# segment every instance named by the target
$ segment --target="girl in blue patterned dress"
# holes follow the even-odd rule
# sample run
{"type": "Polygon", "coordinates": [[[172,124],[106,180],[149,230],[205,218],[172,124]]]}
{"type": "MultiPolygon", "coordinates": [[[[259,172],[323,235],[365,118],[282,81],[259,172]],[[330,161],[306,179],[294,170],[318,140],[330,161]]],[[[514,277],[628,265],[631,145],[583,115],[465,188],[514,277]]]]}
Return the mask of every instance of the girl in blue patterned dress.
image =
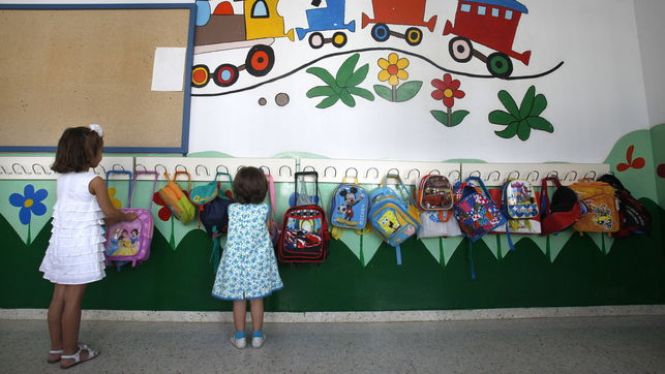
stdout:
{"type": "Polygon", "coordinates": [[[267,178],[260,169],[253,167],[243,167],[238,172],[233,182],[233,188],[235,203],[229,206],[229,218],[227,242],[217,272],[212,291],[212,297],[224,300],[233,300],[233,316],[235,333],[230,340],[235,347],[242,349],[246,344],[245,331],[246,303],[249,299],[253,331],[251,345],[257,349],[263,345],[265,338],[262,331],[264,309],[263,298],[282,288],[283,284],[279,274],[272,244],[267,227],[267,220],[269,213],[269,206],[264,202],[268,188],[267,178]]]}

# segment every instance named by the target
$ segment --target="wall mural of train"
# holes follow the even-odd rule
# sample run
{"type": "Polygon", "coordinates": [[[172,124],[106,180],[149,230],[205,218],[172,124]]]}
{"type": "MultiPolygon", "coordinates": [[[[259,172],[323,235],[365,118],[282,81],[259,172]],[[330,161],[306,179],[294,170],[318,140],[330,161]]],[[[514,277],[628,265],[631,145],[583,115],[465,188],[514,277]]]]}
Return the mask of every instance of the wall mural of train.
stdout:
{"type": "MultiPolygon", "coordinates": [[[[269,74],[275,64],[275,52],[271,46],[276,38],[286,37],[291,41],[307,39],[309,46],[318,49],[329,43],[338,48],[344,47],[349,39],[345,32],[356,33],[356,20],[347,21],[347,0],[313,0],[309,4],[315,8],[304,9],[308,26],[285,30],[284,18],[277,11],[278,0],[243,0],[243,14],[235,14],[231,1],[222,1],[211,11],[207,0],[198,0],[199,8],[195,38],[194,54],[218,52],[231,49],[249,48],[244,63],[233,61],[210,67],[204,64],[196,64],[192,70],[192,85],[197,88],[205,87],[211,80],[220,87],[228,87],[237,82],[241,70],[259,78],[269,74]]],[[[458,0],[454,21],[446,20],[442,34],[453,39],[442,38],[441,43],[448,43],[448,50],[453,60],[459,63],[467,63],[475,57],[484,63],[492,76],[505,79],[513,73],[513,59],[528,65],[531,55],[531,51],[515,52],[512,47],[521,16],[528,13],[527,7],[515,0],[458,0]],[[490,50],[488,54],[481,52],[474,43],[490,50]]],[[[423,41],[423,27],[433,34],[439,16],[434,15],[426,19],[427,0],[371,0],[373,16],[364,13],[360,14],[362,30],[371,24],[370,37],[380,43],[387,41],[391,36],[404,39],[409,46],[416,47],[423,41]]]]}

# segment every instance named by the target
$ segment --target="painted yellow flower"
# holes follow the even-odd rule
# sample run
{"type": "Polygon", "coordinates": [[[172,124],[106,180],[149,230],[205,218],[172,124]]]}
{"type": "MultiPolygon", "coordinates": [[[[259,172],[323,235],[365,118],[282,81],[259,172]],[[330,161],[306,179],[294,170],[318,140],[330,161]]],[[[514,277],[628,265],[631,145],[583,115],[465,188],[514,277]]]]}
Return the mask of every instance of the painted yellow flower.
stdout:
{"type": "Polygon", "coordinates": [[[400,80],[404,80],[408,79],[408,74],[405,68],[409,66],[409,61],[406,57],[400,59],[396,53],[390,53],[387,60],[382,58],[377,61],[378,65],[382,70],[378,73],[378,79],[381,81],[387,81],[393,87],[398,85],[400,80]]]}
{"type": "Polygon", "coordinates": [[[115,187],[109,187],[108,190],[108,194],[112,203],[112,204],[115,208],[120,209],[122,206],[122,204],[120,200],[115,197],[116,193],[117,192],[115,187]]]}

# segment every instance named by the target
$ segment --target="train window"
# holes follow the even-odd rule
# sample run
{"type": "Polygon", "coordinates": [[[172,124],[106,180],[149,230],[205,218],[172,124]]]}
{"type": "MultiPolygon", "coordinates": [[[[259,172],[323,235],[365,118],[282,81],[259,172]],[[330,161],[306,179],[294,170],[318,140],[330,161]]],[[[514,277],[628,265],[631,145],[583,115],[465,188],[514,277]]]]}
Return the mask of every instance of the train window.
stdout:
{"type": "Polygon", "coordinates": [[[484,6],[478,6],[477,14],[480,15],[485,15],[486,13],[486,7],[484,6]]]}
{"type": "Polygon", "coordinates": [[[505,19],[507,20],[511,20],[512,18],[513,12],[510,10],[506,10],[505,15],[505,19]]]}
{"type": "Polygon", "coordinates": [[[460,11],[465,12],[470,12],[471,10],[471,4],[462,3],[460,7],[460,11]]]}
{"type": "Polygon", "coordinates": [[[500,10],[498,9],[500,8],[492,8],[492,13],[491,13],[493,17],[499,17],[500,10]]]}
{"type": "Polygon", "coordinates": [[[251,15],[252,18],[268,18],[269,14],[267,6],[265,2],[265,0],[257,0],[254,4],[252,8],[251,15]]]}

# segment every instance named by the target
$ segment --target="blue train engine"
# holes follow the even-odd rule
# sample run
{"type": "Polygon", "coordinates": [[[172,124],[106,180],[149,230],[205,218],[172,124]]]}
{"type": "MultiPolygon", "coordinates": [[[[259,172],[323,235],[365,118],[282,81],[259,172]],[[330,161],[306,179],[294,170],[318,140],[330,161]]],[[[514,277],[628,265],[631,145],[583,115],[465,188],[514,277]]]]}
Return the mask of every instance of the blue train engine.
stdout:
{"type": "Polygon", "coordinates": [[[345,10],[346,0],[327,0],[327,7],[320,7],[322,0],[314,0],[310,3],[317,8],[310,9],[306,10],[307,23],[309,28],[295,28],[296,34],[299,40],[303,40],[308,33],[311,33],[308,39],[309,45],[313,48],[317,49],[322,47],[325,43],[332,43],[334,47],[341,48],[346,44],[348,39],[346,35],[343,31],[337,31],[335,30],[347,30],[350,32],[355,32],[355,20],[345,24],[345,10]],[[329,39],[324,37],[323,31],[335,31],[329,39]]]}

